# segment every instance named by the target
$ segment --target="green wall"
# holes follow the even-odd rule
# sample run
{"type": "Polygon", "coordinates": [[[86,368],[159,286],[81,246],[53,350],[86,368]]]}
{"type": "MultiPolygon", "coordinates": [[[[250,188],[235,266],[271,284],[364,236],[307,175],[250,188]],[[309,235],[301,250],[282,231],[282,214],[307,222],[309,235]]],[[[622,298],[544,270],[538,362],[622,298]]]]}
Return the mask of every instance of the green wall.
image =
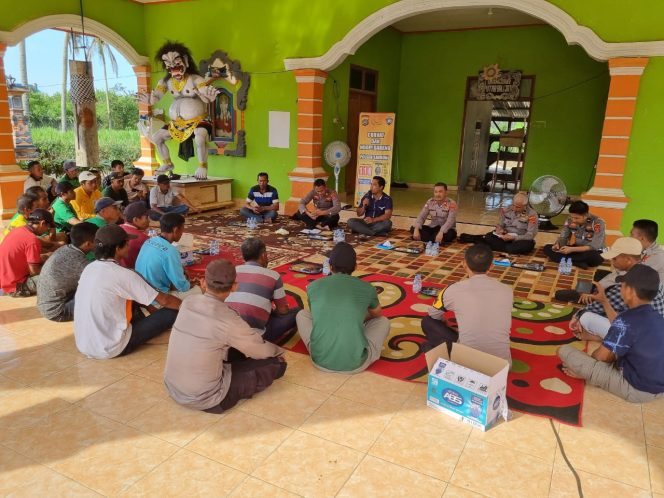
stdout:
{"type": "Polygon", "coordinates": [[[636,111],[634,118],[623,188],[630,201],[623,215],[622,228],[623,233],[628,233],[634,220],[642,218],[653,219],[659,223],[660,233],[664,233],[664,202],[662,202],[662,187],[664,183],[664,169],[662,165],[664,154],[664,135],[662,131],[662,118],[664,114],[664,100],[661,93],[664,80],[664,58],[653,58],[649,62],[641,79],[636,111]]]}
{"type": "Polygon", "coordinates": [[[402,41],[402,56],[397,131],[401,176],[404,181],[429,184],[441,181],[456,185],[464,107],[465,90],[467,77],[476,75],[482,67],[496,62],[504,69],[519,69],[526,75],[535,75],[535,91],[524,173],[524,186],[542,174],[554,174],[563,179],[571,193],[577,194],[587,188],[597,157],[609,79],[607,66],[589,58],[581,48],[568,46],[560,34],[548,26],[483,30],[404,35],[402,41]]]}
{"type": "MultiPolygon", "coordinates": [[[[401,52],[401,34],[392,28],[388,28],[375,35],[362,46],[354,55],[349,57],[339,66],[330,72],[325,87],[324,108],[323,145],[327,144],[334,140],[347,141],[349,80],[350,76],[350,65],[356,65],[379,71],[378,87],[377,112],[397,112],[398,102],[401,52]],[[332,121],[336,115],[338,105],[341,124],[336,124],[332,121]],[[335,96],[334,87],[336,80],[339,95],[338,102],[335,96]]],[[[344,184],[345,170],[341,171],[339,183],[341,192],[345,190],[344,184]]],[[[324,166],[330,174],[329,186],[334,186],[334,179],[332,169],[325,164],[324,166]]],[[[357,151],[350,151],[354,156],[357,151]]]]}

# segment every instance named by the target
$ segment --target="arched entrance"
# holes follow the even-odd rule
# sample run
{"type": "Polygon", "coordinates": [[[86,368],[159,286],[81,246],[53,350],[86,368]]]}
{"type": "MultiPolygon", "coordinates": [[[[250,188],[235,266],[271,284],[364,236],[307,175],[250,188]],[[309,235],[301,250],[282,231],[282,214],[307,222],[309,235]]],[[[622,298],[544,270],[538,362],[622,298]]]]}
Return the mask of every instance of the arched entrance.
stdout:
{"type": "MultiPolygon", "coordinates": [[[[62,14],[38,18],[21,25],[11,32],[0,32],[0,217],[7,220],[16,213],[16,200],[22,193],[24,180],[27,174],[16,163],[13,140],[3,59],[7,46],[14,45],[30,35],[43,30],[55,28],[82,32],[81,17],[73,14],[62,14]]],[[[119,34],[107,26],[92,19],[84,18],[85,33],[99,37],[114,47],[131,63],[136,74],[139,91],[149,91],[151,87],[150,79],[151,71],[148,57],[140,54],[119,34]]],[[[141,137],[141,157],[135,164],[149,171],[157,165],[153,144],[141,137]]],[[[141,114],[150,112],[150,108],[140,103],[139,110],[141,114]]]]}
{"type": "Polygon", "coordinates": [[[581,26],[563,10],[544,0],[402,0],[377,11],[359,23],[340,41],[319,57],[291,59],[284,60],[285,67],[295,72],[298,83],[298,97],[309,100],[313,94],[321,97],[312,101],[321,111],[317,112],[314,105],[298,106],[298,160],[296,169],[289,175],[293,184],[293,195],[286,207],[294,207],[296,193],[304,190],[303,181],[310,185],[313,178],[327,176],[321,165],[320,151],[322,146],[322,88],[328,72],[338,66],[346,57],[355,53],[364,43],[381,30],[399,21],[415,16],[453,9],[476,7],[492,8],[503,7],[523,12],[547,23],[560,32],[568,43],[579,45],[594,59],[608,62],[611,79],[593,187],[581,196],[591,205],[593,212],[606,219],[609,241],[621,234],[620,229],[623,211],[628,202],[622,188],[633,119],[641,76],[648,62],[648,56],[664,56],[664,42],[608,43],[587,27],[581,26]]]}

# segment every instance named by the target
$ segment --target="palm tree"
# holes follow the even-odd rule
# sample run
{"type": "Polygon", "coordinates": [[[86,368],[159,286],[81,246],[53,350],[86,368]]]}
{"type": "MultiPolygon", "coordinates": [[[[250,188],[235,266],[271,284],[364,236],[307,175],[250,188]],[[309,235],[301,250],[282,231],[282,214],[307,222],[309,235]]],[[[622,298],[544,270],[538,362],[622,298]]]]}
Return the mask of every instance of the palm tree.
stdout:
{"type": "Polygon", "coordinates": [[[66,107],[67,85],[68,68],[69,50],[69,45],[71,37],[70,32],[66,32],[64,40],[62,58],[62,69],[61,92],[61,122],[60,127],[62,132],[65,132],[67,123],[66,118],[66,107]]]}
{"type": "Polygon", "coordinates": [[[116,77],[118,76],[118,68],[117,61],[111,49],[111,46],[103,40],[99,38],[94,38],[91,43],[87,53],[88,60],[90,60],[93,53],[96,52],[102,64],[105,87],[105,94],[107,117],[109,131],[112,128],[108,81],[107,74],[107,59],[110,64],[112,70],[116,77]]]}
{"type": "MultiPolygon", "coordinates": [[[[26,44],[24,38],[19,44],[19,71],[20,83],[23,85],[28,86],[27,66],[26,49],[26,44]]],[[[29,102],[28,91],[22,95],[22,100],[24,115],[29,117],[29,102]]]]}

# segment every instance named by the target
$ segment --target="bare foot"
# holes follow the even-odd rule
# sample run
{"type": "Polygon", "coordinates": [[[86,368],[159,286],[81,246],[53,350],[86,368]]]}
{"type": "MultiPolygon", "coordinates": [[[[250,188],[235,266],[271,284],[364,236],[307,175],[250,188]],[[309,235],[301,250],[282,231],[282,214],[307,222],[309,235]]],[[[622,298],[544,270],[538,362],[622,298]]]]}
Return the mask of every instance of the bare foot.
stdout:
{"type": "Polygon", "coordinates": [[[576,374],[571,370],[567,367],[563,366],[562,369],[563,373],[572,378],[581,379],[583,378],[581,377],[576,374]]]}

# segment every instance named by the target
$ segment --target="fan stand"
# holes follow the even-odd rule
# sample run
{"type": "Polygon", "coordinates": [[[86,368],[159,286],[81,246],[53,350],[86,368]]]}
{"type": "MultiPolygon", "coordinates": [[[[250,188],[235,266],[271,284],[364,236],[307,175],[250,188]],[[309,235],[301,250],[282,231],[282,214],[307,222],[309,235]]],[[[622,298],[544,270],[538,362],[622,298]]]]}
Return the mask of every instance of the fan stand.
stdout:
{"type": "Polygon", "coordinates": [[[341,168],[339,161],[336,161],[333,169],[335,178],[335,191],[338,195],[339,189],[339,176],[341,168]]]}
{"type": "Polygon", "coordinates": [[[538,217],[538,229],[543,230],[556,230],[558,227],[551,222],[551,217],[540,215],[538,217]]]}

